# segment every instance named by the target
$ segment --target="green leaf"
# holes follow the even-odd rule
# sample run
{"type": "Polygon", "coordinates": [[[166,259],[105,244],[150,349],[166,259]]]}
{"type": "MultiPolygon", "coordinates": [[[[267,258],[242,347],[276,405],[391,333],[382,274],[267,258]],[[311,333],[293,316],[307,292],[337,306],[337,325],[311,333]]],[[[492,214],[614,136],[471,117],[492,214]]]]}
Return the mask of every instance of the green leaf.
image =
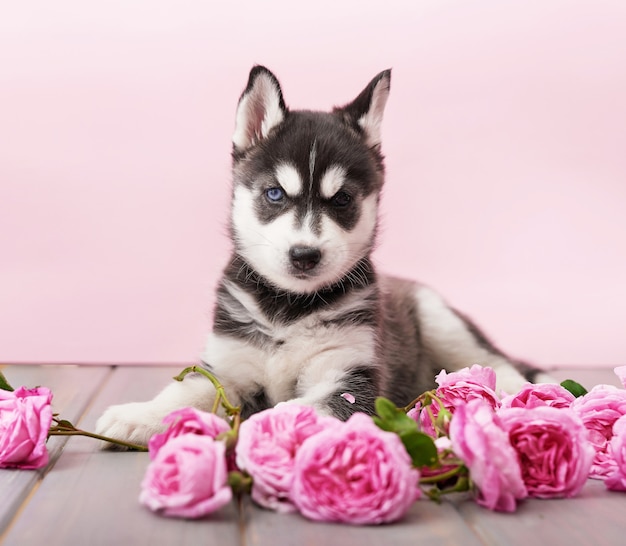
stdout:
{"type": "Polygon", "coordinates": [[[372,418],[374,423],[381,429],[390,432],[394,432],[392,426],[377,416],[373,416],[372,418]]]}
{"type": "Polygon", "coordinates": [[[432,438],[418,430],[417,423],[404,413],[403,409],[397,408],[390,400],[380,397],[376,399],[375,408],[378,415],[373,417],[374,423],[383,430],[395,433],[399,436],[412,460],[413,464],[418,467],[425,466],[431,466],[437,463],[438,457],[437,449],[432,438]]]}
{"type": "Polygon", "coordinates": [[[383,397],[378,397],[375,401],[375,408],[377,415],[379,415],[381,419],[392,421],[394,418],[398,408],[389,400],[383,397]]]}
{"type": "Polygon", "coordinates": [[[438,460],[438,454],[437,449],[432,438],[424,433],[415,430],[401,432],[399,436],[411,458],[414,466],[418,467],[429,466],[434,466],[438,460]]]}
{"type": "Polygon", "coordinates": [[[560,383],[561,386],[567,390],[576,397],[580,397],[585,395],[588,391],[581,385],[573,380],[567,379],[560,383]]]}
{"type": "Polygon", "coordinates": [[[0,371],[0,390],[10,391],[14,391],[13,387],[9,384],[4,375],[0,371]]]}
{"type": "Polygon", "coordinates": [[[378,397],[375,402],[375,407],[378,418],[374,416],[374,422],[383,430],[399,433],[403,431],[408,431],[417,430],[417,425],[415,421],[406,415],[402,408],[398,408],[389,400],[382,397],[378,397]]]}

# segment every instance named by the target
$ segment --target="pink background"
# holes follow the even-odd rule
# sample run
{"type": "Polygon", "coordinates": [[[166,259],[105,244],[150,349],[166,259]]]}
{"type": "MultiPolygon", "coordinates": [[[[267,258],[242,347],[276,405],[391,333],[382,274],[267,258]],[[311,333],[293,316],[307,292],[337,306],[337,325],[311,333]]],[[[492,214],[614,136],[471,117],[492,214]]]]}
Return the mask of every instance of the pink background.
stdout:
{"type": "Polygon", "coordinates": [[[236,103],[252,63],[264,63],[280,77],[287,103],[293,107],[327,108],[350,100],[382,69],[393,67],[392,90],[384,125],[384,148],[388,166],[378,264],[384,270],[423,280],[441,290],[451,302],[474,317],[505,350],[543,365],[617,365],[626,363],[626,7],[624,0],[415,1],[218,2],[164,0],[89,2],[78,0],[4,2],[0,10],[0,362],[184,363],[197,360],[209,327],[213,286],[228,255],[225,228],[229,190],[230,141],[236,103]]]}

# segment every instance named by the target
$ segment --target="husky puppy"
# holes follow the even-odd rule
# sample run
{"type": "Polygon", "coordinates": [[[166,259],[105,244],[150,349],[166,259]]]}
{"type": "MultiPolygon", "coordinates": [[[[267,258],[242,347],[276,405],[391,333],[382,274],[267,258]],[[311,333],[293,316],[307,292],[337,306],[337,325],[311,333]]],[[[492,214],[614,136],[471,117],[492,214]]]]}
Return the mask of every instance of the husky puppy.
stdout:
{"type": "MultiPolygon", "coordinates": [[[[390,70],[380,72],[350,104],[327,112],[289,110],[286,106],[278,80],[267,68],[254,66],[238,104],[233,142],[231,233],[233,244],[232,256],[218,285],[213,325],[203,364],[221,380],[231,401],[241,405],[243,417],[283,402],[312,405],[320,412],[346,419],[355,411],[372,413],[376,396],[383,395],[402,406],[434,385],[434,376],[443,368],[451,372],[476,363],[496,369],[499,389],[514,391],[538,372],[505,356],[465,317],[449,307],[439,295],[424,285],[377,273],[371,259],[377,232],[377,212],[384,179],[384,168],[381,150],[381,123],[390,88],[390,70]],[[346,392],[354,396],[354,404],[340,396],[346,392]]],[[[144,445],[152,434],[162,429],[161,419],[172,410],[186,406],[209,410],[214,400],[213,387],[205,378],[189,376],[182,382],[173,382],[151,401],[110,407],[98,421],[98,433],[144,445]]]]}

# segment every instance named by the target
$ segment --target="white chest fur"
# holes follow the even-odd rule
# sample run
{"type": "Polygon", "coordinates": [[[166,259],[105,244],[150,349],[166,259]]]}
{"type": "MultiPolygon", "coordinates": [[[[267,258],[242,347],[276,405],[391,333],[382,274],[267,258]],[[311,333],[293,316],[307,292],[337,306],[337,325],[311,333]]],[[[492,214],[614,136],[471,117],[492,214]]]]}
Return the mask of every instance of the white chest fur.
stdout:
{"type": "MultiPolygon", "coordinates": [[[[249,342],[236,336],[212,333],[209,337],[204,359],[212,368],[226,388],[236,392],[253,394],[263,388],[270,404],[294,399],[312,405],[339,389],[341,377],[353,367],[373,365],[376,359],[376,348],[375,335],[370,325],[336,324],[331,321],[337,311],[320,311],[288,324],[274,324],[264,316],[252,297],[229,285],[229,291],[243,307],[236,309],[240,321],[244,313],[258,325],[259,329],[269,341],[263,344],[249,342]]],[[[359,302],[345,302],[341,307],[342,313],[359,302]]]]}

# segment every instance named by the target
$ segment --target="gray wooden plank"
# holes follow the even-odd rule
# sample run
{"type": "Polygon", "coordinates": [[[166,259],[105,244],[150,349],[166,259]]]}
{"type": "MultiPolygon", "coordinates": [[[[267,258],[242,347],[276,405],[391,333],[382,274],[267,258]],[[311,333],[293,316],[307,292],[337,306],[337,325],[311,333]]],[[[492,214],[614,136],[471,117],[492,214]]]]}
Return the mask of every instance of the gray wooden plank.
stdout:
{"type": "MultiPolygon", "coordinates": [[[[4,366],[2,372],[13,387],[25,386],[31,388],[37,386],[46,386],[53,391],[52,411],[60,413],[63,418],[76,422],[99,388],[103,380],[111,371],[110,367],[46,366],[20,366],[4,366]]],[[[67,440],[67,437],[52,437],[47,445],[51,459],[47,467],[37,470],[0,469],[0,526],[0,535],[28,495],[55,462],[67,440]]]]}
{"type": "Polygon", "coordinates": [[[495,513],[481,507],[469,500],[458,503],[458,508],[469,526],[486,545],[527,545],[530,540],[540,538],[542,544],[566,544],[570,546],[587,546],[591,544],[599,546],[623,545],[626,528],[623,514],[626,507],[626,496],[622,493],[606,491],[603,482],[589,479],[580,496],[570,499],[528,499],[521,503],[514,514],[495,513]]]}
{"type": "MultiPolygon", "coordinates": [[[[97,441],[85,438],[72,438],[54,467],[25,505],[4,538],[3,544],[26,546],[44,541],[51,544],[133,544],[138,543],[173,544],[204,543],[270,545],[283,546],[289,544],[375,544],[414,544],[416,539],[435,540],[443,544],[521,544],[538,535],[554,543],[589,544],[617,544],[623,528],[621,521],[625,498],[623,494],[606,492],[600,482],[590,481],[577,499],[548,501],[526,500],[515,515],[493,513],[477,506],[471,501],[446,501],[440,506],[425,500],[417,502],[404,520],[395,524],[377,527],[358,527],[310,522],[297,515],[282,515],[261,509],[245,499],[240,517],[234,503],[204,521],[185,521],[158,517],[138,504],[139,485],[148,462],[145,453],[116,453],[99,451],[97,441]],[[589,525],[589,514],[593,514],[593,525],[589,525]]],[[[125,367],[115,369],[79,424],[86,429],[93,430],[97,418],[108,404],[150,399],[180,368],[125,367]]],[[[571,370],[557,370],[562,378],[573,378],[588,387],[600,382],[620,385],[611,370],[571,370]]],[[[33,377],[41,377],[36,369],[32,369],[33,377]]]]}
{"type": "Polygon", "coordinates": [[[382,545],[405,546],[414,546],[418,541],[424,544],[476,546],[480,544],[456,510],[454,506],[446,501],[439,505],[427,500],[416,501],[403,520],[390,524],[375,526],[357,526],[309,521],[297,514],[280,514],[257,507],[247,497],[243,503],[243,520],[245,527],[245,544],[252,546],[299,546],[311,544],[322,544],[348,546],[378,546],[382,545]]]}
{"type": "Polygon", "coordinates": [[[598,384],[607,384],[619,387],[624,387],[614,372],[613,368],[601,367],[596,368],[557,368],[550,370],[550,374],[560,382],[566,379],[571,379],[578,382],[588,390],[598,384]]]}
{"type": "MultiPolygon", "coordinates": [[[[68,442],[61,457],[14,522],[4,541],[5,546],[52,545],[85,544],[92,546],[116,544],[238,544],[240,537],[238,511],[233,502],[206,520],[192,521],[159,517],[140,505],[138,499],[140,484],[148,464],[148,453],[100,451],[100,441],[82,437],[73,437],[68,442]]],[[[145,367],[122,367],[115,369],[81,421],[81,428],[93,430],[95,422],[104,409],[111,404],[150,399],[174,375],[183,368],[145,367]]]]}

